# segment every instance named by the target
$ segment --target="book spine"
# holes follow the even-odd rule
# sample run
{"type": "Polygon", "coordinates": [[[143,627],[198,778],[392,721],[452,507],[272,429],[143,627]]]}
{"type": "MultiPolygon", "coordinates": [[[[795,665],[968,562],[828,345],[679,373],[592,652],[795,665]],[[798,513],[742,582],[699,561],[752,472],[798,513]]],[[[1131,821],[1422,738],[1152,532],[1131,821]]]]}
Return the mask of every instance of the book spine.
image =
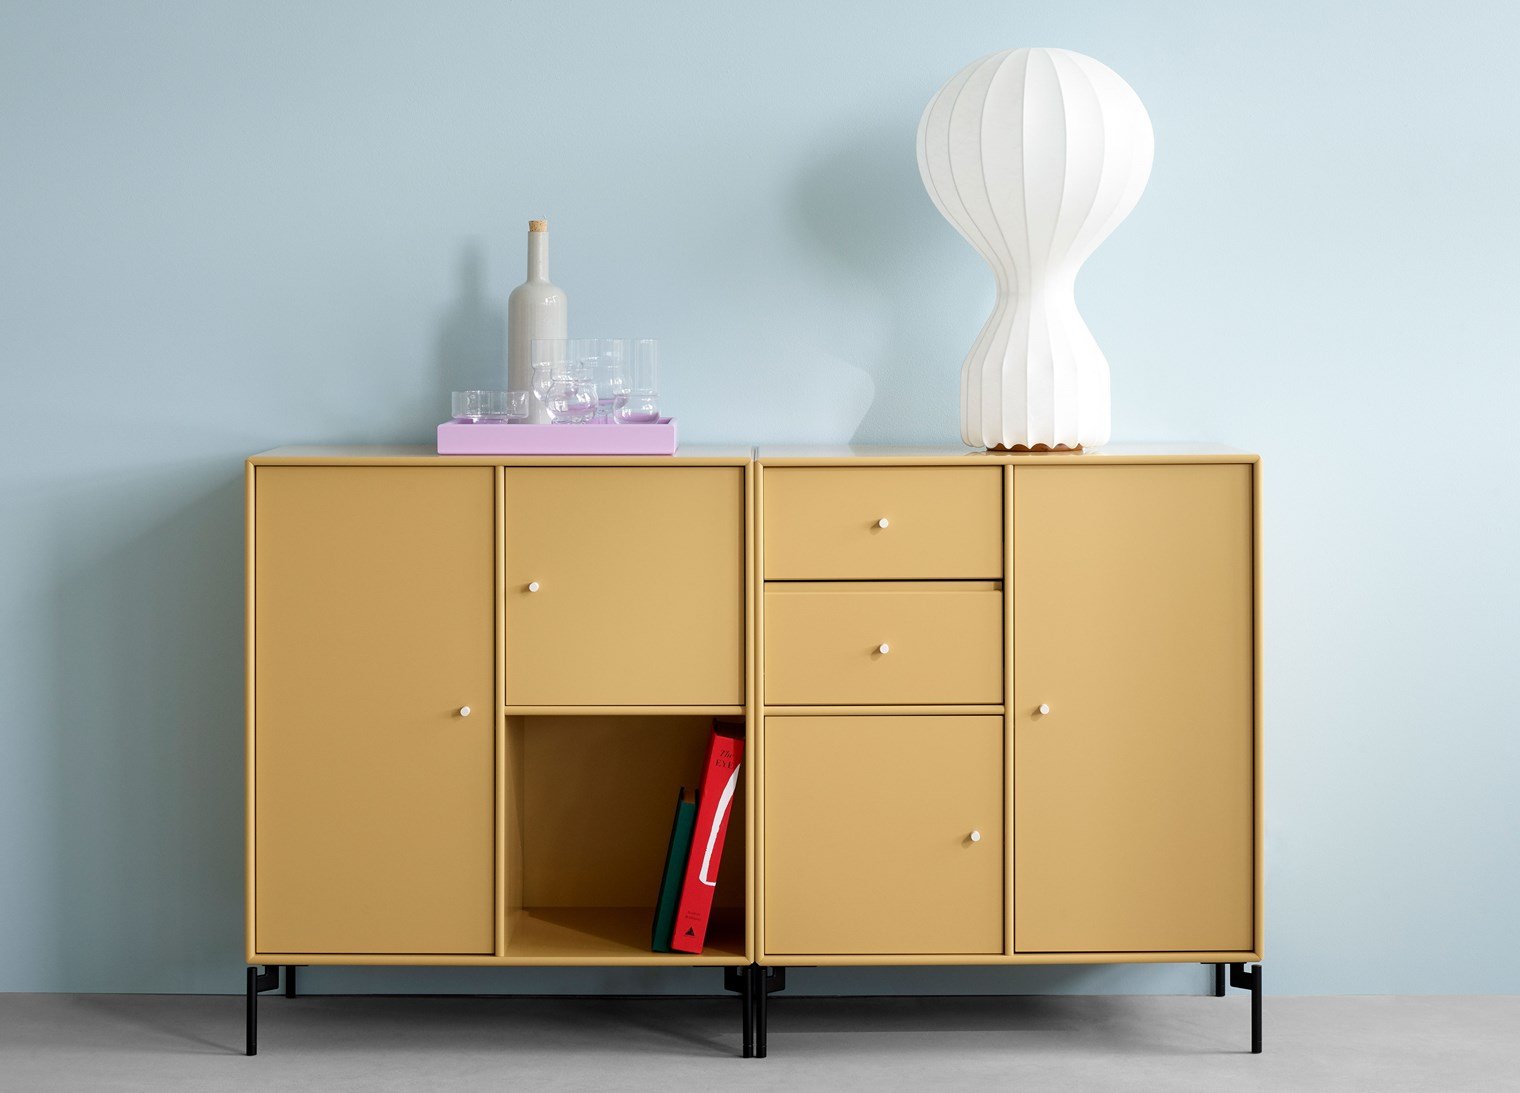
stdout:
{"type": "Polygon", "coordinates": [[[674,929],[678,901],[684,878],[684,870],[689,854],[696,813],[696,794],[684,788],[679,794],[658,895],[652,929],[651,949],[656,952],[671,952],[670,940],[674,929]]]}
{"type": "Polygon", "coordinates": [[[709,746],[697,803],[697,814],[671,941],[673,951],[697,954],[702,952],[709,921],[727,827],[737,789],[743,749],[743,737],[730,735],[715,726],[709,746]]]}

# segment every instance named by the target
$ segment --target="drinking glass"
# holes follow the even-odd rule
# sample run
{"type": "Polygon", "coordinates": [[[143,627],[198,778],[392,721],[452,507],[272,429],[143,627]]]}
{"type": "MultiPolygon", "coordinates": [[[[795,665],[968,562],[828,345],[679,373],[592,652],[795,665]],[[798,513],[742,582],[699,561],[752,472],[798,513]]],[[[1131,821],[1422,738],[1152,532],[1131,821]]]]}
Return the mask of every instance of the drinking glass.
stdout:
{"type": "Polygon", "coordinates": [[[549,378],[542,398],[550,421],[556,424],[580,424],[592,421],[597,405],[596,388],[589,378],[586,365],[580,360],[566,360],[548,366],[549,378]]]}
{"type": "Polygon", "coordinates": [[[586,383],[572,377],[561,377],[555,381],[548,394],[546,405],[552,424],[583,424],[591,421],[595,414],[597,405],[594,390],[586,383]]]}
{"type": "Polygon", "coordinates": [[[453,420],[461,422],[476,423],[508,420],[511,392],[495,390],[452,391],[451,403],[453,420]]]}
{"type": "Polygon", "coordinates": [[[531,391],[534,401],[533,412],[529,415],[542,421],[548,419],[547,404],[548,394],[553,382],[553,365],[549,363],[533,363],[532,368],[531,391]]]}
{"type": "Polygon", "coordinates": [[[628,372],[626,339],[597,339],[594,343],[594,356],[590,367],[597,400],[596,420],[600,422],[611,421],[615,410],[626,397],[630,388],[628,372]]]}
{"type": "Polygon", "coordinates": [[[530,344],[531,388],[534,400],[529,420],[540,423],[555,420],[549,406],[551,391],[562,378],[575,374],[580,366],[580,360],[585,351],[585,339],[533,339],[530,344]]]}
{"type": "Polygon", "coordinates": [[[512,390],[504,393],[506,398],[504,419],[510,423],[520,423],[526,421],[530,416],[533,393],[528,390],[512,390]]]}
{"type": "Polygon", "coordinates": [[[635,339],[631,341],[628,371],[628,393],[614,409],[613,420],[620,424],[645,424],[659,422],[658,384],[659,342],[655,339],[635,339]]]}
{"type": "Polygon", "coordinates": [[[578,343],[569,339],[533,339],[530,343],[530,363],[533,367],[546,366],[555,366],[572,359],[572,347],[578,347],[578,343]]]}
{"type": "Polygon", "coordinates": [[[661,419],[657,394],[653,392],[641,391],[632,391],[616,410],[613,419],[617,424],[630,425],[658,423],[661,419]]]}

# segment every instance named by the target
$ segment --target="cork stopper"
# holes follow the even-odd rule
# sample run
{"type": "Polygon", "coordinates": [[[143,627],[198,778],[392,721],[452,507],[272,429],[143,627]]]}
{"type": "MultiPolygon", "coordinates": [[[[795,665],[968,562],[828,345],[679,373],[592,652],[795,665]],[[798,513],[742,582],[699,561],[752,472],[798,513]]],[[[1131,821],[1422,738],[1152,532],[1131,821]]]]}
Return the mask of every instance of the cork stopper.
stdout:
{"type": "Polygon", "coordinates": [[[547,232],[547,219],[535,219],[529,221],[529,231],[533,233],[543,233],[547,232]]]}

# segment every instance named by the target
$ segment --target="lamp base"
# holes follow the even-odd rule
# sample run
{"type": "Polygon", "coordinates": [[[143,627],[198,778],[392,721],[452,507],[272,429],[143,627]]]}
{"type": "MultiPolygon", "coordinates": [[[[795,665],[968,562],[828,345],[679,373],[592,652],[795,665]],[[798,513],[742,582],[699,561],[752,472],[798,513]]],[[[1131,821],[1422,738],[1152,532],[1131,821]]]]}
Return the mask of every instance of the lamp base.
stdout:
{"type": "Polygon", "coordinates": [[[1073,446],[1058,444],[1054,446],[1041,443],[1031,446],[1019,444],[1009,447],[1000,445],[989,447],[988,452],[1040,453],[1076,453],[1084,450],[1081,444],[1073,446]]]}

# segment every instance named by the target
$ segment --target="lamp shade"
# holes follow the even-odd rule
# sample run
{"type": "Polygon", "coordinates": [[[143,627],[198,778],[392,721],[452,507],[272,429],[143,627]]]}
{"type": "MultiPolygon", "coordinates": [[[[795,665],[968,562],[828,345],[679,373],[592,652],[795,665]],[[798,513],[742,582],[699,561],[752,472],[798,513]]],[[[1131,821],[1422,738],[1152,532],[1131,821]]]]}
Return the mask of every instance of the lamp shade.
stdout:
{"type": "Polygon", "coordinates": [[[1082,263],[1135,206],[1149,178],[1155,145],[1150,119],[1137,95],[1115,72],[1088,56],[1062,49],[1028,48],[999,52],[969,64],[948,81],[928,104],[918,128],[917,153],[922,180],[934,204],[990,265],[996,279],[997,303],[962,365],[961,426],[965,443],[989,448],[1055,450],[1102,446],[1111,435],[1109,364],[1075,306],[1074,283],[1082,263]]]}

